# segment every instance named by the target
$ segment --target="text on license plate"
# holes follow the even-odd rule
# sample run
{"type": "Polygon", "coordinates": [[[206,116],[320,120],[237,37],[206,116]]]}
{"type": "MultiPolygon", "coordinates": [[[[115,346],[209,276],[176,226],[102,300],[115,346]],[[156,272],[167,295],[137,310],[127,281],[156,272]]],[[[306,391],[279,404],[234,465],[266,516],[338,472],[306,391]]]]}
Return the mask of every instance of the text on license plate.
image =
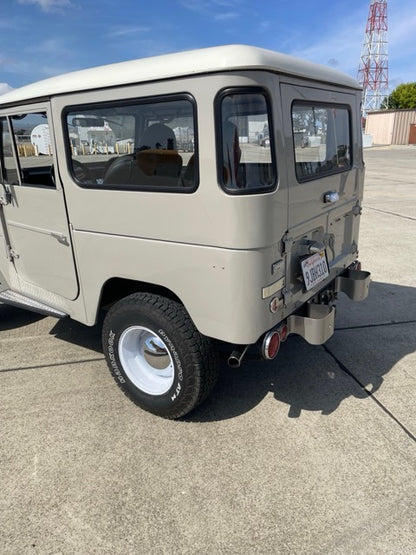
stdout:
{"type": "Polygon", "coordinates": [[[302,272],[305,285],[307,292],[314,287],[314,286],[323,281],[329,276],[329,271],[325,251],[321,251],[316,253],[301,261],[302,272]]]}

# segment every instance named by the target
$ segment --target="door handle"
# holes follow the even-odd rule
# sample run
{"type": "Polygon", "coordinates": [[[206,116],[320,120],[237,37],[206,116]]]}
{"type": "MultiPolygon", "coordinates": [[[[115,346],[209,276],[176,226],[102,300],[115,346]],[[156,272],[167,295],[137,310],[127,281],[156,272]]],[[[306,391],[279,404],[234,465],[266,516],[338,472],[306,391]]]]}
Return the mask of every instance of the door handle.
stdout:
{"type": "Polygon", "coordinates": [[[339,196],[338,192],[334,191],[329,191],[325,193],[324,194],[324,199],[323,197],[324,203],[334,203],[338,201],[339,200],[339,196]]]}

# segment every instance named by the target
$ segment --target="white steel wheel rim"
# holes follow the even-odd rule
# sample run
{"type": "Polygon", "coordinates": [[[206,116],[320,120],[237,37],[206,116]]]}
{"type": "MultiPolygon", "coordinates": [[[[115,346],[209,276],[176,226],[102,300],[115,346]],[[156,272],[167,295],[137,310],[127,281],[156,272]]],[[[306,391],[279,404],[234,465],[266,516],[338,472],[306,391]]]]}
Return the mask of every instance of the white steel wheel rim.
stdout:
{"type": "Polygon", "coordinates": [[[174,364],[168,348],[164,342],[159,336],[149,329],[142,326],[131,326],[124,331],[120,337],[118,349],[119,357],[124,371],[129,379],[137,388],[150,395],[163,395],[170,389],[174,381],[174,364]]]}

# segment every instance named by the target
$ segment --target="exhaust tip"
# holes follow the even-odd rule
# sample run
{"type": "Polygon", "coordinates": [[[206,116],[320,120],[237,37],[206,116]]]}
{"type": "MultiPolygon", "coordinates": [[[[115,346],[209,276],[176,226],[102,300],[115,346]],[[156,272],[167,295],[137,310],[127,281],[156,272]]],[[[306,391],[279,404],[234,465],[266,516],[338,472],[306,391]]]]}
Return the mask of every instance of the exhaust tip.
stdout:
{"type": "Polygon", "coordinates": [[[241,349],[234,349],[228,358],[228,365],[233,368],[239,368],[241,365],[242,360],[246,353],[248,348],[248,345],[244,346],[242,346],[241,349]]]}
{"type": "Polygon", "coordinates": [[[241,361],[238,355],[239,354],[231,354],[228,359],[228,365],[233,368],[239,368],[241,364],[241,361]]]}

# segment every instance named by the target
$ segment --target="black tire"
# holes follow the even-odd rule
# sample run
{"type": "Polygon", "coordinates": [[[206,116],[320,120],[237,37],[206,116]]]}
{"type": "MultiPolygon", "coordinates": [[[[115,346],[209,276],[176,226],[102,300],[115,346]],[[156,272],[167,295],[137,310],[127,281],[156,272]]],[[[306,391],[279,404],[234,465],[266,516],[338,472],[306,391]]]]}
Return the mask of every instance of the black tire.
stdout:
{"type": "Polygon", "coordinates": [[[103,327],[103,348],[110,371],[119,386],[127,396],[143,409],[164,418],[176,419],[190,412],[206,398],[214,387],[219,372],[210,340],[198,332],[184,307],[175,301],[149,293],[135,293],[116,303],[107,314],[103,327]]]}

